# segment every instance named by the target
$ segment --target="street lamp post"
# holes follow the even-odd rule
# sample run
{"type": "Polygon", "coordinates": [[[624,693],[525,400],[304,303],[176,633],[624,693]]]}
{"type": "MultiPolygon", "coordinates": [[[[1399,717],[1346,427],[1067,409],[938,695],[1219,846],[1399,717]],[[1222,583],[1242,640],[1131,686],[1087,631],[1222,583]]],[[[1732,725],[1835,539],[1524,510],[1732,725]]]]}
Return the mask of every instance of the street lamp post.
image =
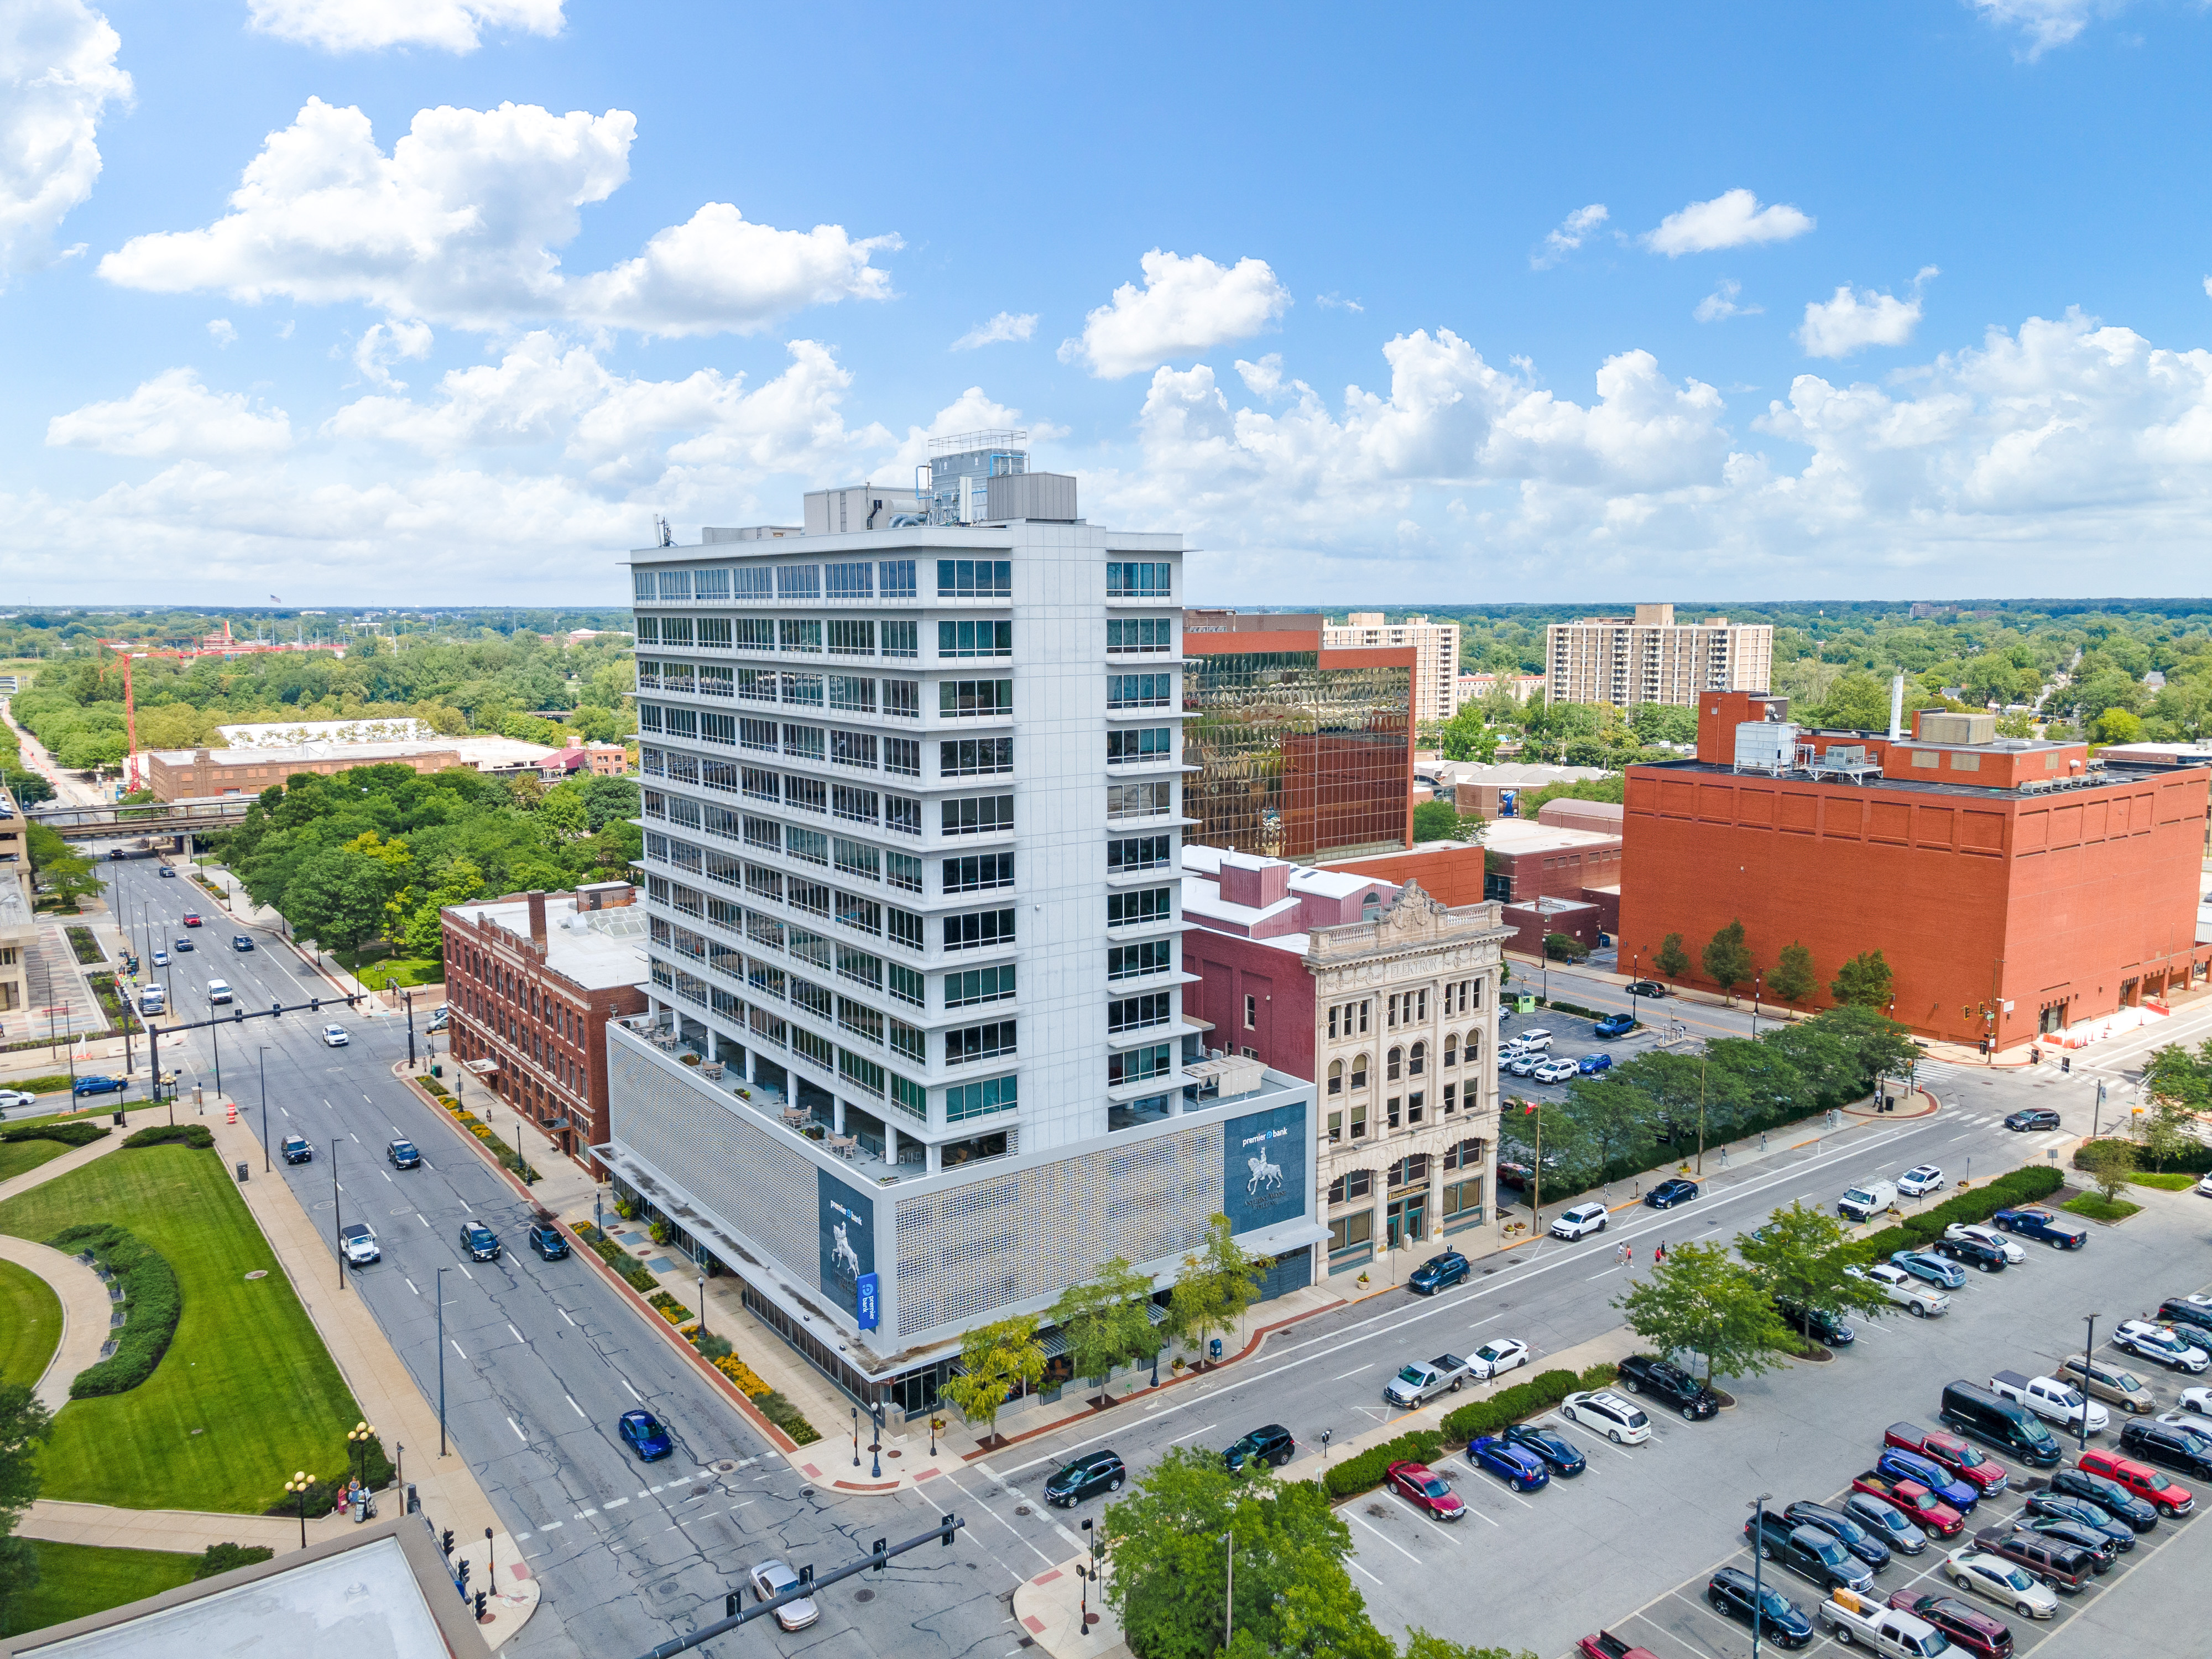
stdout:
{"type": "Polygon", "coordinates": [[[1754,970],[1754,991],[1750,1035],[1753,1039],[1756,1038],[1763,975],[1763,970],[1754,970]]]}
{"type": "Polygon", "coordinates": [[[853,1436],[854,1446],[853,1468],[858,1468],[860,1465],[859,1431],[859,1408],[856,1404],[852,1409],[853,1436]]]}
{"type": "MultiPolygon", "coordinates": [[[[2094,1327],[2099,1316],[2094,1313],[2086,1316],[2087,1325],[2087,1340],[2084,1352],[2084,1380],[2094,1374],[2091,1369],[2094,1344],[2094,1327]]],[[[2087,1427],[2087,1408],[2085,1392],[2085,1401],[2080,1424],[2079,1449],[2086,1450],[2087,1427]]]]}
{"type": "Polygon", "coordinates": [[[882,1434],[884,1425],[884,1407],[881,1399],[871,1403],[872,1432],[871,1455],[872,1458],[872,1480],[880,1480],[882,1477],[881,1463],[882,1434]]]}
{"type": "Polygon", "coordinates": [[[363,1420],[360,1420],[347,1434],[350,1461],[355,1466],[355,1480],[366,1487],[368,1443],[376,1431],[363,1420]]]}
{"type": "Polygon", "coordinates": [[[301,1547],[303,1550],[307,1547],[305,1528],[305,1512],[308,1490],[313,1484],[304,1470],[296,1473],[295,1477],[283,1485],[286,1493],[295,1495],[298,1502],[301,1537],[301,1547]]]}
{"type": "Polygon", "coordinates": [[[334,1139],[331,1144],[331,1160],[333,1189],[333,1214],[334,1242],[337,1257],[337,1287],[342,1292],[347,1288],[338,1176],[338,1144],[334,1139]]]}
{"type": "Polygon", "coordinates": [[[1764,1535],[1763,1521],[1764,1504],[1771,1499],[1771,1492],[1759,1494],[1751,1505],[1754,1509],[1755,1522],[1753,1553],[1754,1585],[1751,1624],[1753,1659],[1757,1659],[1764,1617],[1762,1564],[1764,1558],[1763,1542],[1764,1535]]]}
{"type": "Polygon", "coordinates": [[[409,1055],[408,1064],[410,1071],[416,1068],[416,1035],[412,1016],[411,988],[405,988],[402,993],[406,1010],[409,1055]]]}
{"type": "Polygon", "coordinates": [[[264,1174],[269,1173],[271,1168],[270,1155],[268,1126],[266,1115],[267,1103],[265,1082],[265,1055],[268,1045],[258,1045],[258,1063],[259,1073],[261,1126],[263,1130],[262,1138],[264,1153],[264,1174]]]}
{"type": "Polygon", "coordinates": [[[442,1273],[448,1269],[442,1267],[434,1269],[434,1294],[437,1305],[438,1404],[441,1441],[439,1456],[447,1455],[444,1354],[446,1344],[442,1326],[442,1273]]]}
{"type": "Polygon", "coordinates": [[[1233,1531],[1221,1535],[1225,1546],[1226,1582],[1224,1595],[1224,1652],[1229,1646],[1231,1638],[1233,1635],[1233,1531]]]}

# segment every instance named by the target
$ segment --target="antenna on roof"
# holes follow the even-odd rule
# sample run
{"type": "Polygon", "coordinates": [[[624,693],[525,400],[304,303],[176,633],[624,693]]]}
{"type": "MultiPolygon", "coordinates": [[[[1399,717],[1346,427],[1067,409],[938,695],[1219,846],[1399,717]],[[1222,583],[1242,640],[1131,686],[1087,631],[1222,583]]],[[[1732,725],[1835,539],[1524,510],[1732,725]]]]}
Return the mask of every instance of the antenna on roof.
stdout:
{"type": "Polygon", "coordinates": [[[657,545],[664,548],[674,546],[672,532],[664,515],[654,514],[654,521],[657,545]]]}

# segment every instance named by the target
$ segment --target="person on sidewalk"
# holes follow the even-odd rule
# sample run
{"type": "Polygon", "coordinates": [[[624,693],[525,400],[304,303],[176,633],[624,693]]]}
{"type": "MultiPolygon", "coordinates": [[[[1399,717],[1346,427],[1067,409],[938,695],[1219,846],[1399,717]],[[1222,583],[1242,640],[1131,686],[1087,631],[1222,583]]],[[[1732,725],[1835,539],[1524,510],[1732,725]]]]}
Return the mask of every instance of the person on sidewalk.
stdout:
{"type": "Polygon", "coordinates": [[[1653,1255],[1654,1267],[1663,1265],[1665,1259],[1665,1242],[1662,1240],[1656,1244],[1653,1255]]]}

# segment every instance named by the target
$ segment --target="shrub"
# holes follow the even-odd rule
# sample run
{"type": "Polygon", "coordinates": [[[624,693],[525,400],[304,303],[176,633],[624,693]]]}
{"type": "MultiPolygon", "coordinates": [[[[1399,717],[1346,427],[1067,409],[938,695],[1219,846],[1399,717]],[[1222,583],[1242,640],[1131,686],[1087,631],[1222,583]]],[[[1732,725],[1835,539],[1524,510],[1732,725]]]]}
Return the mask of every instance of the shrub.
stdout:
{"type": "Polygon", "coordinates": [[[1578,1389],[1583,1392],[1611,1387],[1618,1382],[1619,1371],[1618,1365],[1609,1362],[1601,1362],[1584,1370],[1578,1379],[1578,1389]]]}
{"type": "Polygon", "coordinates": [[[733,1353],[732,1346],[727,1340],[711,1333],[703,1333],[694,1338],[694,1345],[702,1354],[711,1361],[720,1359],[733,1353]]]}
{"type": "Polygon", "coordinates": [[[40,1122],[22,1124],[0,1132],[0,1141],[19,1142],[38,1139],[55,1141],[71,1147],[82,1147],[106,1136],[110,1132],[107,1125],[79,1120],[40,1122]]]}
{"type": "Polygon", "coordinates": [[[273,1559],[274,1550],[265,1546],[242,1547],[232,1541],[211,1545],[203,1553],[193,1571],[193,1580],[205,1579],[221,1573],[273,1559]]]}
{"type": "MultiPolygon", "coordinates": [[[[2163,1165],[2173,1171],[2201,1175],[2212,1171],[2212,1145],[2191,1145],[2185,1150],[2166,1158],[2163,1165]]],[[[2085,1140],[2073,1155],[2073,1168],[2086,1170],[2085,1156],[2094,1157],[2092,1149],[2114,1141],[2138,1151],[2136,1143],[2114,1137],[2105,1137],[2096,1140],[2085,1140]]]]}
{"type": "Polygon", "coordinates": [[[798,1445],[803,1446],[821,1439],[821,1434],[795,1406],[779,1392],[771,1390],[759,1397],[756,1402],[763,1412],[798,1445]]]}
{"type": "Polygon", "coordinates": [[[422,1087],[435,1097],[442,1100],[450,1098],[449,1091],[436,1079],[422,1079],[418,1080],[422,1087]]]}
{"type": "Polygon", "coordinates": [[[211,1149],[215,1144],[211,1131],[205,1124],[194,1122],[173,1125],[156,1125],[139,1129],[130,1135],[123,1144],[125,1149],[173,1144],[199,1149],[211,1149]]]}
{"type": "Polygon", "coordinates": [[[1514,1423],[1546,1411],[1584,1384],[1577,1373],[1562,1369],[1545,1371],[1487,1398],[1468,1403],[1447,1414],[1441,1425],[1444,1437],[1461,1444],[1485,1435],[1496,1433],[1514,1423]]]}
{"type": "Polygon", "coordinates": [[[175,1274],[166,1259],[125,1229],[111,1224],[83,1223],[65,1229],[46,1241],[51,1247],[75,1255],[89,1249],[122,1283],[126,1322],[117,1335],[117,1352],[80,1372],[71,1382],[70,1397],[77,1399],[123,1393],[150,1377],[171,1343],[181,1311],[181,1297],[175,1274]]]}
{"type": "Polygon", "coordinates": [[[1332,1498],[1347,1498],[1373,1488],[1382,1484],[1391,1464],[1404,1461],[1427,1462],[1441,1455],[1446,1437],[1433,1431],[1420,1430],[1404,1434],[1382,1445],[1373,1447],[1327,1469],[1324,1484],[1332,1498]]]}

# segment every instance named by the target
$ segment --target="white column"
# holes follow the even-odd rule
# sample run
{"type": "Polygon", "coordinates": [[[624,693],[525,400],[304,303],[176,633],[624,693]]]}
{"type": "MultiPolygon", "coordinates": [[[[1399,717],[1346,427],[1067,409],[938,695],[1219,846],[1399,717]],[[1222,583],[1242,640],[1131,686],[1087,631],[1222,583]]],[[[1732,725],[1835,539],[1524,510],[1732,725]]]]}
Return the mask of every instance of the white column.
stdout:
{"type": "Polygon", "coordinates": [[[887,1164],[896,1166],[898,1162],[898,1132],[887,1115],[884,1121],[884,1159],[887,1164]]]}

